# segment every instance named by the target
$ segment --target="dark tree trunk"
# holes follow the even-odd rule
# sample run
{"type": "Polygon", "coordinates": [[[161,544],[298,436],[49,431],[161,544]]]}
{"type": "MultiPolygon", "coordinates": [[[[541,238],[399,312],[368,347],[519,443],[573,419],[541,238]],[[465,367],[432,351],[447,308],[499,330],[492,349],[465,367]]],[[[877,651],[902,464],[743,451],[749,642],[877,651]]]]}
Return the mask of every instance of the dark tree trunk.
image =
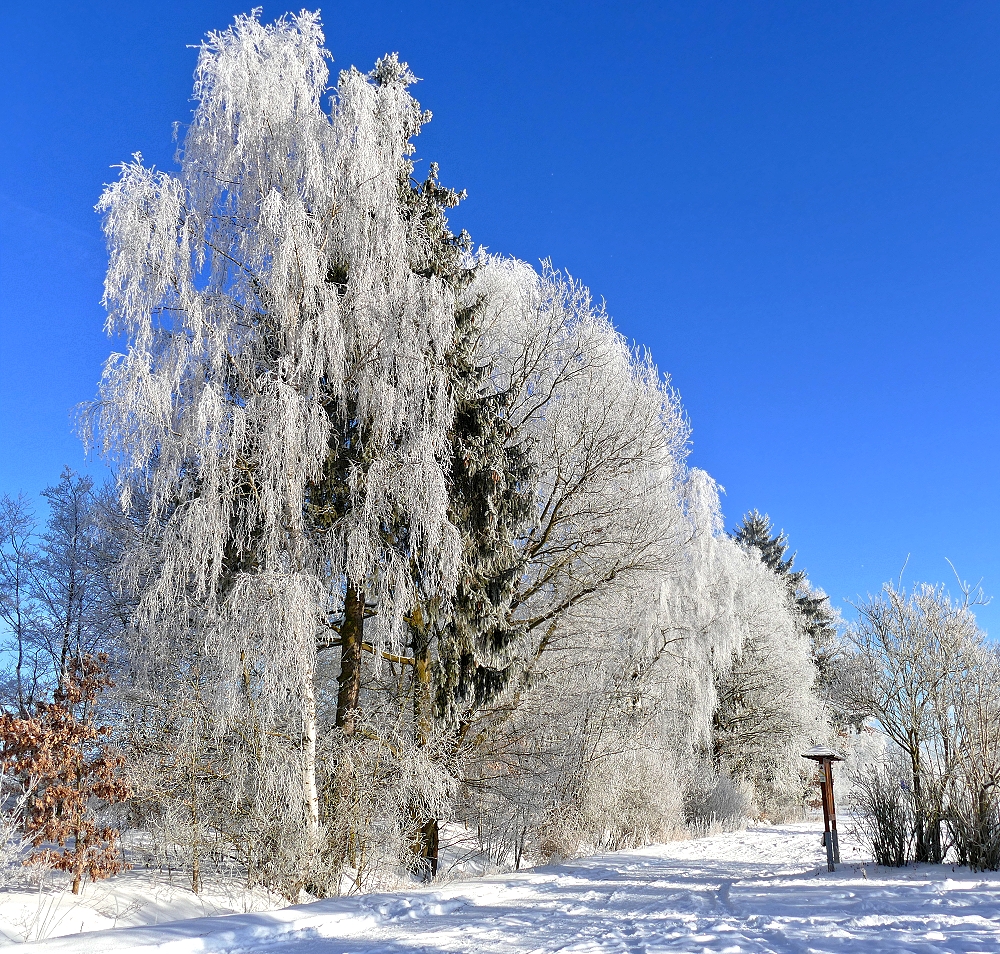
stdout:
{"type": "Polygon", "coordinates": [[[924,795],[921,776],[922,772],[919,749],[919,741],[915,741],[911,734],[911,765],[914,807],[915,861],[920,862],[928,862],[929,856],[926,833],[924,795]]]}
{"type": "Polygon", "coordinates": [[[417,835],[416,852],[420,860],[423,880],[430,881],[436,876],[438,870],[439,852],[439,826],[437,818],[432,818],[425,821],[419,829],[417,835]]]}
{"type": "Polygon", "coordinates": [[[338,691],[336,717],[336,725],[348,739],[356,734],[359,702],[363,640],[365,598],[363,592],[348,578],[344,606],[344,620],[341,627],[341,669],[338,681],[338,691]]]}
{"type": "MultiPolygon", "coordinates": [[[[413,713],[415,740],[418,746],[423,747],[430,741],[434,723],[431,642],[420,606],[413,611],[414,624],[411,628],[413,657],[413,713]]],[[[413,828],[411,836],[412,850],[417,859],[417,867],[424,881],[430,881],[437,875],[439,832],[437,818],[428,818],[416,804],[411,808],[413,815],[413,828]]]]}

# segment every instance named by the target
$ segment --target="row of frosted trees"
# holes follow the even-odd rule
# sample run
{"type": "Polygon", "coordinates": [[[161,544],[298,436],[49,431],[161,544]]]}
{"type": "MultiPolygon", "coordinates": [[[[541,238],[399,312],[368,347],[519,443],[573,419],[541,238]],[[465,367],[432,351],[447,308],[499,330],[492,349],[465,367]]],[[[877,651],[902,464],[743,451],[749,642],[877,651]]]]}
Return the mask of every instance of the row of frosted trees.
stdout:
{"type": "Polygon", "coordinates": [[[129,163],[101,199],[110,256],[105,295],[109,326],[128,346],[109,360],[88,425],[116,472],[122,509],[113,517],[109,591],[119,622],[74,651],[107,650],[117,687],[107,707],[131,791],[124,823],[148,831],[162,861],[187,867],[196,890],[206,870],[228,865],[291,896],[372,886],[411,870],[431,877],[463,832],[479,857],[499,865],[639,843],[694,822],[708,825],[797,803],[802,795],[798,752],[830,731],[817,684],[816,605],[802,576],[769,564],[762,547],[724,534],[715,483],[684,464],[689,429],[677,396],[646,354],[629,347],[584,287],[556,270],[478,253],[445,220],[462,196],[440,184],[435,165],[415,179],[412,141],[429,118],[409,93],[414,76],[392,55],[370,72],[343,71],[331,98],[319,19],[303,13],[266,26],[247,16],[203,44],[196,73],[194,117],[183,137],[176,175],[129,163]]]}
{"type": "Polygon", "coordinates": [[[923,585],[910,590],[888,583],[879,594],[860,605],[858,621],[849,634],[838,694],[847,710],[869,719],[870,726],[885,742],[875,758],[854,773],[858,824],[878,863],[897,867],[912,861],[937,863],[954,861],[981,870],[1000,867],[1000,656],[976,624],[973,608],[984,599],[981,592],[963,584],[961,600],[952,598],[942,587],[923,585]]]}

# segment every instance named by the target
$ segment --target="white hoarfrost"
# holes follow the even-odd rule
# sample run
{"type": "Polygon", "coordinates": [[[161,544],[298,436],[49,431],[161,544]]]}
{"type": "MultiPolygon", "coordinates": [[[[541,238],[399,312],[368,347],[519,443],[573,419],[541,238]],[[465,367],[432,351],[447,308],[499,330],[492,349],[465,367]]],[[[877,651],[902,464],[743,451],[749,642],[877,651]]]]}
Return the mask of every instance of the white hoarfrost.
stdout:
{"type": "Polygon", "coordinates": [[[492,370],[498,389],[514,395],[509,412],[519,437],[530,445],[538,472],[537,523],[523,543],[527,568],[512,606],[516,616],[527,623],[530,653],[540,655],[552,644],[569,612],[584,613],[586,606],[644,586],[675,564],[685,536],[678,496],[689,429],[677,395],[646,354],[633,351],[583,285],[546,266],[540,276],[519,261],[487,259],[467,293],[485,299],[488,317],[480,348],[480,361],[492,370]]]}
{"type": "Polygon", "coordinates": [[[546,266],[540,275],[517,261],[485,258],[467,295],[486,303],[480,362],[490,369],[498,390],[512,393],[511,417],[534,453],[538,474],[537,523],[524,541],[525,567],[512,607],[525,626],[524,671],[518,690],[482,718],[469,771],[477,800],[475,820],[500,858],[518,860],[527,845],[528,855],[567,856],[587,845],[617,847],[667,835],[691,821],[738,823],[751,808],[770,809],[776,794],[793,803],[799,794],[798,749],[826,736],[824,714],[813,696],[809,647],[783,584],[752,553],[744,552],[724,533],[716,485],[705,473],[683,466],[689,429],[676,394],[645,355],[629,348],[584,287],[546,266]],[[752,773],[745,764],[725,765],[714,751],[720,680],[734,670],[734,659],[753,659],[752,686],[766,685],[749,710],[752,773]],[[729,768],[740,778],[745,794],[718,773],[729,768]]]}
{"type": "Polygon", "coordinates": [[[306,12],[265,27],[250,15],[203,43],[196,73],[194,118],[183,137],[177,176],[146,168],[136,156],[100,199],[111,258],[105,288],[109,332],[126,336],[129,348],[109,361],[102,381],[97,422],[127,497],[139,486],[151,510],[146,545],[155,551],[156,571],[145,584],[136,624],[150,674],[190,670],[200,703],[210,696],[214,731],[221,733],[236,710],[262,734],[279,732],[290,739],[311,826],[317,824],[315,656],[317,632],[346,578],[365,581],[365,598],[379,609],[367,637],[383,644],[396,640],[414,600],[408,554],[420,551],[425,586],[449,588],[455,571],[457,535],[447,518],[447,495],[441,459],[452,414],[443,357],[453,333],[453,301],[440,280],[415,275],[408,266],[409,238],[399,201],[398,180],[421,116],[407,88],[413,77],[391,56],[370,77],[353,70],[342,73],[329,111],[324,110],[328,73],[318,16],[306,12]],[[343,456],[344,505],[321,534],[307,532],[307,489],[322,478],[332,447],[343,456]],[[384,545],[385,527],[398,519],[408,527],[407,548],[384,545]],[[335,436],[353,429],[353,442],[335,436]]]}
{"type": "Polygon", "coordinates": [[[205,41],[198,61],[193,122],[183,133],[176,176],[145,167],[137,156],[100,200],[111,257],[105,292],[109,329],[129,342],[107,365],[93,423],[146,530],[124,566],[139,607],[134,615],[135,665],[123,687],[133,745],[132,779],[161,853],[180,852],[196,890],[205,858],[215,858],[295,897],[300,888],[338,891],[341,863],[368,887],[366,872],[396,871],[413,861],[417,820],[423,833],[446,821],[467,822],[497,866],[647,842],[696,821],[735,823],[765,787],[792,787],[799,741],[824,732],[803,635],[779,580],[724,534],[714,482],[684,465],[690,431],[679,397],[645,352],[627,343],[585,286],[552,268],[481,254],[446,281],[417,264],[468,246],[444,235],[434,170],[418,195],[409,184],[411,140],[427,117],[407,90],[414,78],[394,55],[380,60],[371,74],[345,70],[327,103],[327,57],[317,15],[304,13],[264,26],[252,14],[205,41]],[[433,664],[413,648],[424,606],[448,607],[463,560],[449,505],[456,385],[456,316],[475,315],[472,364],[482,376],[476,400],[497,398],[509,446],[526,459],[518,490],[535,498],[533,521],[517,530],[515,565],[499,590],[514,594],[498,611],[513,635],[482,654],[499,686],[456,728],[433,733],[433,664]],[[718,750],[720,685],[737,670],[770,688],[749,707],[756,776],[718,750]],[[324,651],[340,646],[340,672],[324,651]]]}

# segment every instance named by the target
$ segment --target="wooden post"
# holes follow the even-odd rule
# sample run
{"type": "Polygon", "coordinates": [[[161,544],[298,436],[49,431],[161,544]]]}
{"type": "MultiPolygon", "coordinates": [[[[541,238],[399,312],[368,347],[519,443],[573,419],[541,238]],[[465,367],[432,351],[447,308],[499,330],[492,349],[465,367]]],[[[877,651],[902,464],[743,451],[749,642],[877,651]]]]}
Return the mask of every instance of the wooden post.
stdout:
{"type": "Polygon", "coordinates": [[[833,762],[844,760],[835,750],[821,746],[817,746],[804,753],[803,757],[818,762],[820,767],[820,776],[821,796],[824,818],[824,830],[823,843],[826,848],[828,871],[835,871],[835,864],[840,863],[839,840],[837,828],[833,781],[833,762]]]}
{"type": "Polygon", "coordinates": [[[833,759],[827,758],[824,763],[829,803],[829,812],[830,836],[832,840],[833,858],[834,862],[840,863],[839,841],[834,794],[833,763],[833,759]]]}
{"type": "Polygon", "coordinates": [[[833,786],[832,758],[823,758],[820,764],[821,776],[821,791],[824,816],[824,843],[826,850],[829,871],[835,871],[835,863],[840,863],[839,847],[833,786]]]}

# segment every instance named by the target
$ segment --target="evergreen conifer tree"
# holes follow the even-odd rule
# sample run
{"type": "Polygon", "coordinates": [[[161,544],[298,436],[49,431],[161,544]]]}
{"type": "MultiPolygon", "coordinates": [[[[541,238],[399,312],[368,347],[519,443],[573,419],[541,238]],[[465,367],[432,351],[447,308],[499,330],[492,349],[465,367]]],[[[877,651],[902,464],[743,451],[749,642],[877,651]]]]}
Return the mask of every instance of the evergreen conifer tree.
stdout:
{"type": "MultiPolygon", "coordinates": [[[[445,453],[449,520],[461,537],[455,595],[421,587],[425,577],[422,553],[412,540],[405,512],[390,512],[383,523],[382,542],[410,565],[417,602],[408,616],[408,655],[391,658],[411,662],[414,740],[419,747],[443,733],[457,745],[463,717],[489,702],[507,685],[513,664],[510,649],[523,629],[507,618],[523,556],[516,544],[532,520],[534,501],[533,473],[527,448],[514,440],[514,428],[507,415],[510,396],[496,388],[488,367],[476,363],[483,320],[483,301],[459,301],[479,265],[471,258],[471,239],[465,231],[455,235],[446,216],[466,195],[440,183],[438,164],[432,163],[423,182],[414,179],[414,164],[408,153],[398,167],[398,203],[407,233],[409,269],[419,278],[438,281],[454,294],[454,336],[444,355],[449,400],[454,412],[445,453]]],[[[368,434],[365,424],[349,409],[331,421],[330,447],[322,478],[310,486],[308,507],[311,530],[319,535],[349,515],[352,504],[351,483],[362,479],[371,462],[366,452],[368,434]]],[[[364,581],[347,578],[342,613],[330,623],[334,636],[319,636],[318,649],[340,646],[341,663],[335,724],[346,737],[353,737],[363,698],[364,654],[381,655],[379,648],[364,639],[364,622],[378,608],[367,603],[364,581]]],[[[437,856],[437,819],[426,819],[415,806],[413,844],[420,868],[433,877],[437,856]]],[[[405,64],[386,56],[370,76],[377,86],[412,82],[405,64]]],[[[414,102],[411,139],[432,116],[414,102]]],[[[327,280],[343,286],[350,276],[347,265],[331,270],[327,280]]]]}
{"type": "MultiPolygon", "coordinates": [[[[431,164],[427,178],[420,184],[408,176],[400,184],[402,206],[406,210],[413,240],[411,266],[418,274],[437,277],[455,291],[455,333],[446,357],[454,417],[449,433],[448,514],[461,539],[456,589],[450,600],[428,592],[410,617],[413,675],[414,728],[418,745],[425,745],[432,736],[446,735],[452,748],[461,743],[463,719],[493,700],[507,685],[515,662],[510,651],[523,631],[523,625],[510,621],[510,606],[524,554],[517,546],[534,514],[534,474],[527,447],[517,441],[508,414],[510,395],[494,386],[489,367],[477,363],[478,343],[483,330],[483,300],[462,301],[461,292],[468,288],[477,265],[468,258],[472,243],[467,233],[452,234],[445,214],[466,196],[440,184],[437,164],[431,164]]],[[[414,848],[425,875],[433,878],[437,868],[438,821],[416,813],[414,848]]]]}
{"type": "Polygon", "coordinates": [[[815,591],[809,584],[805,570],[793,570],[796,553],[788,553],[789,545],[787,534],[782,530],[775,534],[769,516],[754,509],[745,515],[742,522],[732,533],[733,538],[745,549],[754,548],[759,554],[764,565],[783,580],[802,622],[803,630],[809,638],[817,673],[817,682],[820,687],[828,686],[832,674],[831,670],[836,653],[835,640],[834,614],[826,595],[815,591]]]}
{"type": "MultiPolygon", "coordinates": [[[[526,447],[514,441],[514,428],[505,414],[510,396],[493,388],[486,369],[476,365],[474,343],[478,326],[479,306],[475,304],[456,312],[456,339],[448,361],[456,408],[451,435],[451,455],[449,516],[462,537],[456,594],[445,606],[435,599],[414,614],[413,629],[415,722],[418,742],[423,744],[433,735],[446,738],[446,747],[453,753],[459,748],[472,715],[495,699],[508,685],[517,662],[512,650],[524,633],[524,624],[511,619],[511,607],[525,554],[517,545],[534,516],[534,470],[526,447]]],[[[438,850],[438,819],[420,819],[414,845],[426,878],[436,875],[438,850]]]]}

